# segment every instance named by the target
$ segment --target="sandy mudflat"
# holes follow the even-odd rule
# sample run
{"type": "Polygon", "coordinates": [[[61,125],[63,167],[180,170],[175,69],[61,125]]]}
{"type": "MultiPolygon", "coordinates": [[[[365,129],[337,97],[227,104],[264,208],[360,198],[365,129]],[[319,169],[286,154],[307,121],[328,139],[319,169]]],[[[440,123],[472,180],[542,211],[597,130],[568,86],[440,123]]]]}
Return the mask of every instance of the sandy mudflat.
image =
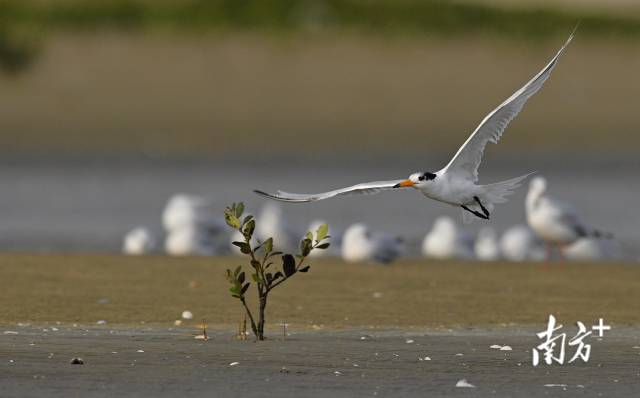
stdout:
{"type": "Polygon", "coordinates": [[[286,342],[277,337],[261,343],[234,340],[229,332],[212,332],[210,341],[194,340],[190,330],[110,328],[61,328],[57,330],[29,327],[11,327],[18,335],[0,335],[0,383],[3,397],[47,396],[119,397],[128,396],[286,397],[435,396],[637,396],[640,386],[640,348],[639,330],[635,328],[616,329],[599,341],[591,338],[592,354],[588,363],[532,367],[530,350],[538,341],[532,328],[467,329],[450,331],[407,330],[292,331],[286,342]],[[477,388],[457,388],[455,383],[464,378],[477,388]],[[511,346],[513,351],[501,351],[489,347],[494,344],[511,346]],[[72,365],[68,362],[74,357],[84,358],[85,365],[72,365]]]}
{"type": "MultiPolygon", "coordinates": [[[[442,396],[636,396],[640,388],[640,268],[631,264],[554,264],[547,270],[540,264],[481,264],[414,260],[387,267],[347,264],[333,260],[315,260],[309,273],[291,280],[289,286],[275,291],[268,308],[268,341],[235,341],[234,335],[240,315],[239,304],[229,297],[222,274],[225,266],[238,264],[237,258],[185,258],[100,256],[2,255],[0,259],[2,302],[0,309],[0,397],[138,396],[277,397],[442,396]],[[589,336],[585,342],[592,345],[590,362],[533,368],[531,349],[541,342],[534,334],[544,329],[550,313],[555,314],[570,338],[576,333],[575,321],[583,321],[589,328],[601,317],[614,328],[600,340],[589,336]],[[209,325],[209,341],[193,339],[203,318],[209,325]],[[176,329],[172,323],[187,308],[196,316],[176,329]],[[476,388],[457,388],[455,383],[464,378],[476,388]],[[287,341],[282,341],[281,321],[289,324],[287,341]],[[491,348],[493,344],[512,346],[511,352],[491,348]],[[85,365],[70,365],[73,357],[83,357],[85,365]]],[[[574,354],[574,347],[567,347],[567,360],[574,354]]]]}
{"type": "MultiPolygon", "coordinates": [[[[577,321],[592,322],[601,317],[617,325],[640,325],[640,267],[636,264],[552,264],[547,267],[538,263],[524,264],[432,261],[423,259],[401,261],[387,267],[363,264],[350,264],[334,259],[312,260],[310,273],[298,275],[271,293],[267,309],[269,326],[285,321],[297,328],[311,328],[315,325],[338,329],[370,327],[385,328],[437,328],[508,325],[545,325],[549,314],[554,314],[563,322],[571,324],[577,321]]],[[[143,324],[170,327],[185,309],[192,311],[197,322],[204,320],[211,325],[237,325],[242,315],[240,303],[230,296],[224,270],[242,263],[241,259],[232,257],[208,258],[174,258],[151,256],[139,258],[97,255],[0,255],[0,288],[3,304],[0,308],[0,325],[27,322],[38,325],[60,322],[93,325],[103,319],[110,325],[139,326],[143,324]]],[[[248,301],[254,300],[254,293],[250,293],[248,301]]]]}

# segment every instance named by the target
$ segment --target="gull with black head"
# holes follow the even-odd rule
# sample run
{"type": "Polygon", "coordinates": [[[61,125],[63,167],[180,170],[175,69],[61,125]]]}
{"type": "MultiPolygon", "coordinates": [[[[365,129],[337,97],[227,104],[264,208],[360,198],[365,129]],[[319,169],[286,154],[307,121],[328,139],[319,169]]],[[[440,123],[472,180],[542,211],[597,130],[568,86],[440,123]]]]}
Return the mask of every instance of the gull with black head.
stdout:
{"type": "Polygon", "coordinates": [[[531,173],[508,180],[486,185],[477,185],[478,170],[486,144],[490,142],[497,143],[510,121],[520,112],[527,100],[537,92],[549,77],[563,52],[574,36],[575,29],[563,46],[541,71],[500,105],[486,116],[446,166],[437,172],[419,172],[411,174],[407,179],[363,183],[344,188],[317,194],[300,194],[278,191],[274,195],[255,189],[257,194],[276,200],[288,202],[311,202],[344,195],[357,194],[371,194],[386,190],[413,188],[419,191],[428,198],[449,204],[463,209],[463,218],[466,223],[476,217],[488,220],[495,204],[506,202],[507,198],[531,173]]]}

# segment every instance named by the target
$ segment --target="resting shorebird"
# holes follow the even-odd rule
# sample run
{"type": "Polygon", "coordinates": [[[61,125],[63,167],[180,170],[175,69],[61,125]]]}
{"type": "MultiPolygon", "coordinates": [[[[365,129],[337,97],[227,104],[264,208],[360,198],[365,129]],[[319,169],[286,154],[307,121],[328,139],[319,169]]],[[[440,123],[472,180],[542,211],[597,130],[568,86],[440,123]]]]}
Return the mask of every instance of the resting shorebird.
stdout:
{"type": "Polygon", "coordinates": [[[515,262],[532,261],[541,261],[545,259],[545,253],[544,242],[537,236],[533,230],[527,226],[523,225],[516,225],[505,231],[500,240],[499,244],[502,257],[506,260],[515,262]]]}
{"type": "Polygon", "coordinates": [[[358,223],[352,225],[345,230],[342,240],[341,254],[344,260],[350,262],[370,262],[388,264],[392,262],[403,253],[404,247],[402,239],[387,233],[379,231],[371,231],[364,223],[358,223]]]}
{"type": "Polygon", "coordinates": [[[496,231],[492,228],[487,226],[482,228],[479,232],[474,245],[474,252],[477,259],[481,261],[496,261],[500,259],[500,250],[498,238],[496,231]]]}
{"type": "Polygon", "coordinates": [[[550,75],[562,53],[574,37],[573,32],[563,46],[544,68],[527,83],[490,113],[485,118],[444,168],[436,172],[417,172],[410,175],[408,179],[400,180],[368,182],[319,194],[298,194],[278,191],[275,195],[256,190],[254,192],[272,199],[288,202],[310,202],[348,194],[371,194],[386,190],[402,188],[415,188],[427,197],[454,206],[463,208],[463,221],[469,221],[473,219],[471,215],[488,220],[494,204],[506,202],[506,198],[529,174],[508,180],[486,185],[477,185],[478,175],[478,168],[481,162],[484,149],[488,142],[497,143],[508,124],[521,110],[528,99],[541,88],[550,75]]]}
{"type": "Polygon", "coordinates": [[[452,218],[446,216],[442,216],[436,219],[431,230],[425,237],[422,244],[422,254],[426,257],[438,259],[471,259],[474,255],[472,247],[473,241],[470,236],[458,227],[452,218]]]}
{"type": "Polygon", "coordinates": [[[123,253],[129,255],[144,255],[154,250],[156,244],[156,240],[150,230],[144,227],[137,227],[127,233],[125,236],[123,244],[123,253]]]}

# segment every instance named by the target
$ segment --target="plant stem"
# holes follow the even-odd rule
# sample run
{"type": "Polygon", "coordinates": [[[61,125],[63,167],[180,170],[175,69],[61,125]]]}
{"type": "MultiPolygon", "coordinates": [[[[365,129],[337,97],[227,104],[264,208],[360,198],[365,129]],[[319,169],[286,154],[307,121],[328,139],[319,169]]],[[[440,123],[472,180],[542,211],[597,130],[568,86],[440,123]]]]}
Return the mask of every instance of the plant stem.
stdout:
{"type": "Polygon", "coordinates": [[[264,317],[267,301],[267,296],[268,292],[265,292],[263,296],[260,297],[259,313],[258,334],[258,339],[260,340],[264,340],[264,333],[265,315],[264,317]]]}
{"type": "Polygon", "coordinates": [[[245,301],[244,297],[241,297],[241,301],[245,309],[247,314],[249,317],[251,323],[251,327],[253,332],[255,336],[261,340],[263,340],[259,338],[257,327],[251,312],[245,301]]]}

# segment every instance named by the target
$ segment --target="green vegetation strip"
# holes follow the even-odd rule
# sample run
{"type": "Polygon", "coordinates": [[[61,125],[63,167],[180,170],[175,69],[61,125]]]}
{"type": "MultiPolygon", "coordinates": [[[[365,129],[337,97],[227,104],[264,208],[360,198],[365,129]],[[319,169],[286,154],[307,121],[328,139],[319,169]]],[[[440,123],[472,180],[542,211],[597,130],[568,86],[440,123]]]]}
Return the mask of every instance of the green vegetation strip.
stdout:
{"type": "MultiPolygon", "coordinates": [[[[640,266],[620,264],[552,264],[548,269],[541,264],[431,262],[423,260],[401,262],[388,267],[344,263],[338,260],[318,259],[305,277],[294,279],[270,297],[268,327],[275,328],[283,321],[295,328],[323,327],[327,328],[374,327],[432,327],[487,326],[515,323],[544,325],[549,314],[554,314],[566,324],[577,321],[592,322],[601,317],[618,326],[640,324],[640,266]]],[[[0,308],[0,324],[30,323],[43,324],[55,322],[89,324],[105,319],[110,324],[136,325],[147,324],[171,326],[184,310],[191,310],[196,318],[185,325],[195,325],[205,319],[207,323],[235,330],[242,317],[242,310],[230,295],[224,269],[240,264],[240,258],[199,258],[131,257],[88,255],[6,255],[0,255],[0,276],[3,304],[0,308]]],[[[253,293],[247,298],[254,301],[253,293]]]]}
{"type": "Polygon", "coordinates": [[[584,23],[580,33],[602,36],[611,34],[636,37],[640,35],[640,23],[639,19],[548,9],[507,9],[491,6],[439,0],[377,0],[373,1],[351,0],[300,1],[288,0],[155,0],[112,0],[90,1],[83,0],[45,1],[6,0],[0,3],[0,25],[5,29],[18,28],[68,30],[111,28],[130,29],[165,28],[196,31],[216,29],[267,30],[290,32],[335,29],[377,34],[400,33],[423,34],[475,34],[479,33],[531,38],[547,37],[559,34],[565,36],[579,19],[584,23]]]}

